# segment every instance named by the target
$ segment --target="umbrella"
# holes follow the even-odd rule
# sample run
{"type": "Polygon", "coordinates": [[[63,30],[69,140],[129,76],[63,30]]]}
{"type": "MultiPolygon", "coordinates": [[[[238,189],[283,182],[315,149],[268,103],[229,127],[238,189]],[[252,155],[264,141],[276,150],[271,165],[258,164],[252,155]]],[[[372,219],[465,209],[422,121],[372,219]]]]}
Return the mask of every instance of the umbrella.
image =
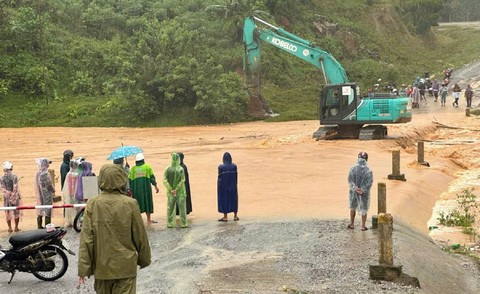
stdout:
{"type": "Polygon", "coordinates": [[[142,149],[136,146],[123,146],[122,144],[122,146],[112,151],[112,152],[108,158],[106,159],[108,160],[112,160],[138,154],[138,153],[142,153],[144,151],[142,149]]]}

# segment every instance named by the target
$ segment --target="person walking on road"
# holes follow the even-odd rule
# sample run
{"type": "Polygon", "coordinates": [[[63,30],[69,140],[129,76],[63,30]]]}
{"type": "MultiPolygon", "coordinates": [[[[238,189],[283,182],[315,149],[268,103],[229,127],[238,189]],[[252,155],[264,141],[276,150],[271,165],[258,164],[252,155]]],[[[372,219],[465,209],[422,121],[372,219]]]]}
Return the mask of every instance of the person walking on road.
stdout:
{"type": "Polygon", "coordinates": [[[441,99],[441,106],[446,106],[446,100],[448,92],[448,89],[447,85],[443,84],[442,84],[439,91],[440,91],[441,99]]]}
{"type": "Polygon", "coordinates": [[[365,231],[368,229],[365,225],[370,202],[370,190],[373,183],[373,173],[367,164],[368,158],[368,154],[362,151],[358,155],[357,163],[350,168],[348,176],[349,192],[350,223],[347,227],[349,229],[354,229],[354,223],[357,210],[361,215],[361,231],[365,231]]]}
{"type": "MultiPolygon", "coordinates": [[[[9,161],[5,161],[2,165],[4,175],[0,177],[0,190],[3,197],[3,207],[11,207],[20,206],[22,203],[21,196],[19,190],[19,181],[17,177],[13,172],[13,164],[9,161]]],[[[13,232],[12,225],[12,219],[14,222],[14,228],[15,232],[20,231],[19,224],[20,218],[22,214],[21,210],[5,210],[6,217],[6,221],[8,226],[8,232],[11,233],[13,232]]]]}
{"type": "Polygon", "coordinates": [[[163,183],[166,189],[167,203],[167,227],[172,228],[176,226],[176,211],[178,207],[180,217],[181,227],[184,228],[188,227],[186,208],[185,173],[184,175],[184,170],[180,164],[180,156],[176,153],[171,153],[171,164],[165,169],[163,183]]]}
{"type": "Polygon", "coordinates": [[[237,165],[232,162],[232,158],[229,152],[225,152],[223,156],[223,164],[218,166],[217,193],[218,212],[223,213],[223,217],[217,220],[223,222],[227,222],[228,220],[227,214],[233,212],[234,214],[234,221],[238,221],[239,219],[237,215],[238,209],[238,180],[237,165]]]}
{"type": "Polygon", "coordinates": [[[157,194],[159,190],[157,183],[153,170],[150,165],[146,164],[143,153],[136,154],[136,165],[131,168],[129,177],[130,181],[130,188],[132,191],[134,197],[137,201],[139,205],[141,213],[146,213],[147,219],[147,224],[152,224],[157,222],[152,220],[151,219],[151,215],[154,211],[152,191],[151,185],[153,185],[157,194]]]}
{"type": "Polygon", "coordinates": [[[78,265],[78,286],[86,283],[86,277],[95,276],[94,287],[96,293],[115,294],[131,294],[136,293],[136,285],[137,267],[144,268],[151,264],[151,251],[148,238],[137,201],[123,194],[128,178],[125,172],[120,166],[113,164],[105,164],[100,170],[98,180],[99,180],[100,194],[89,199],[86,206],[83,221],[80,239],[78,265]]]}
{"type": "Polygon", "coordinates": [[[464,97],[465,95],[467,106],[465,107],[471,107],[473,95],[473,91],[470,85],[471,84],[468,84],[465,90],[464,97]]]}
{"type": "Polygon", "coordinates": [[[457,83],[455,83],[452,89],[453,93],[452,93],[454,100],[455,101],[451,104],[455,107],[457,107],[459,106],[458,101],[460,97],[460,95],[461,89],[457,83]]]}
{"type": "Polygon", "coordinates": [[[433,84],[432,85],[432,90],[434,97],[434,101],[437,102],[438,100],[440,85],[437,79],[435,79],[433,84]]]}

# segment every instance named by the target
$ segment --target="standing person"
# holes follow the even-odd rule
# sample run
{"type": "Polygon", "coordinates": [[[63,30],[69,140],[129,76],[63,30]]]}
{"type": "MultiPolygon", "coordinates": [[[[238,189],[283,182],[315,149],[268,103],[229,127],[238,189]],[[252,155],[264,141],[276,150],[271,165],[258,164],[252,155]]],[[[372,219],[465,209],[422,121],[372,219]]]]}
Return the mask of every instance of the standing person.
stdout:
{"type": "MultiPolygon", "coordinates": [[[[79,176],[78,171],[77,173],[78,167],[78,163],[74,160],[70,160],[70,169],[65,178],[65,181],[63,186],[62,193],[64,200],[64,204],[75,204],[75,200],[78,182],[79,176]]],[[[67,227],[72,227],[75,215],[75,210],[72,208],[66,208],[65,211],[65,222],[67,227]]]]}
{"type": "Polygon", "coordinates": [[[440,91],[441,99],[441,106],[446,106],[446,100],[448,92],[448,88],[446,84],[442,84],[439,91],[440,91]]]}
{"type": "Polygon", "coordinates": [[[471,107],[472,100],[473,96],[473,91],[470,85],[471,84],[468,84],[465,90],[465,91],[464,95],[466,99],[467,107],[471,107]]]}
{"type": "Polygon", "coordinates": [[[458,107],[458,102],[460,95],[461,89],[457,83],[455,83],[452,89],[453,93],[452,93],[454,100],[455,101],[451,104],[455,107],[458,107]]]}
{"type": "Polygon", "coordinates": [[[434,97],[434,101],[437,102],[439,93],[440,86],[437,79],[435,79],[433,85],[432,84],[432,89],[434,97]]]}
{"type": "Polygon", "coordinates": [[[70,162],[73,158],[74,154],[72,150],[71,150],[68,149],[63,152],[63,159],[60,168],[60,173],[61,179],[60,177],[61,188],[63,191],[63,188],[65,180],[67,174],[70,170],[70,162]]]}
{"type": "Polygon", "coordinates": [[[78,266],[78,285],[84,284],[87,276],[95,275],[94,288],[97,293],[106,293],[110,294],[125,293],[136,293],[137,264],[141,269],[151,264],[151,251],[148,238],[137,202],[129,197],[124,197],[123,191],[128,179],[123,169],[114,164],[106,164],[100,169],[99,180],[100,194],[89,199],[85,209],[80,240],[78,266]]]}
{"type": "Polygon", "coordinates": [[[411,93],[412,101],[412,108],[419,108],[420,98],[420,94],[419,89],[416,83],[413,87],[412,94],[411,93]]]}
{"type": "Polygon", "coordinates": [[[373,174],[371,170],[367,165],[368,155],[366,152],[359,152],[358,157],[357,164],[351,167],[348,175],[349,193],[350,222],[350,224],[346,227],[349,229],[354,229],[354,222],[357,210],[361,215],[361,231],[365,231],[368,229],[365,225],[370,202],[370,190],[373,183],[373,174]]]}
{"type": "MultiPolygon", "coordinates": [[[[11,207],[20,206],[22,203],[18,185],[19,181],[17,177],[13,172],[13,164],[9,161],[5,161],[2,165],[3,170],[4,174],[0,179],[0,190],[3,195],[3,207],[11,207]]],[[[6,220],[8,227],[8,231],[9,233],[13,232],[12,227],[12,220],[14,220],[14,228],[15,232],[21,231],[18,227],[21,215],[22,215],[21,210],[6,210],[6,220]]]]}
{"type": "Polygon", "coordinates": [[[402,96],[407,96],[407,88],[405,84],[401,84],[401,87],[399,91],[399,95],[402,96]]]}
{"type": "Polygon", "coordinates": [[[136,164],[131,168],[129,177],[130,181],[130,187],[132,191],[133,195],[137,201],[139,205],[141,213],[146,213],[147,219],[147,224],[158,223],[155,221],[151,220],[151,215],[154,211],[152,192],[152,184],[155,188],[156,193],[158,193],[159,189],[155,178],[154,173],[150,165],[146,164],[143,153],[136,154],[136,164]]]}
{"type": "Polygon", "coordinates": [[[237,215],[238,209],[238,189],[237,185],[238,181],[237,165],[232,162],[232,158],[229,152],[225,152],[223,156],[223,164],[218,166],[217,193],[218,212],[223,213],[223,217],[217,220],[223,222],[227,222],[228,220],[227,214],[233,212],[234,214],[234,221],[238,221],[239,219],[237,215]]]}
{"type": "MultiPolygon", "coordinates": [[[[130,173],[130,167],[128,163],[124,164],[124,158],[113,159],[113,164],[119,165],[125,172],[127,176],[128,177],[130,173]]],[[[132,195],[130,188],[129,181],[127,181],[127,183],[125,187],[125,193],[129,196],[131,197],[132,195]]]]}
{"type": "Polygon", "coordinates": [[[186,210],[186,202],[185,179],[185,175],[184,170],[180,164],[180,156],[176,153],[171,153],[171,164],[165,169],[163,183],[166,189],[167,201],[167,227],[171,228],[175,227],[176,213],[177,207],[180,215],[181,227],[185,228],[188,226],[186,210]]]}
{"type": "MultiPolygon", "coordinates": [[[[186,211],[187,215],[192,212],[192,208],[191,193],[189,179],[189,175],[187,166],[184,163],[184,154],[180,152],[176,153],[179,155],[180,159],[180,166],[183,168],[185,177],[185,181],[186,201],[186,211]]],[[[179,211],[177,206],[177,210],[176,214],[179,215],[179,211]]]]}
{"type": "Polygon", "coordinates": [[[423,100],[426,102],[427,102],[425,95],[426,86],[424,81],[421,81],[419,86],[418,86],[420,97],[420,101],[423,100]]]}
{"type": "Polygon", "coordinates": [[[84,195],[83,182],[82,178],[84,177],[91,176],[95,176],[95,173],[93,173],[92,168],[93,168],[92,163],[85,161],[77,161],[76,159],[76,161],[78,165],[77,171],[78,175],[78,180],[75,195],[75,203],[79,204],[84,203],[84,195]],[[81,170],[81,172],[78,171],[81,170]]]}
{"type": "MultiPolygon", "coordinates": [[[[40,158],[36,160],[39,167],[39,169],[36,175],[36,191],[37,205],[53,205],[53,197],[55,190],[48,168],[52,162],[46,158],[40,158]]],[[[37,225],[38,229],[43,229],[42,223],[43,221],[43,216],[45,216],[45,225],[51,223],[52,209],[50,208],[43,208],[41,209],[37,209],[37,225]]]]}

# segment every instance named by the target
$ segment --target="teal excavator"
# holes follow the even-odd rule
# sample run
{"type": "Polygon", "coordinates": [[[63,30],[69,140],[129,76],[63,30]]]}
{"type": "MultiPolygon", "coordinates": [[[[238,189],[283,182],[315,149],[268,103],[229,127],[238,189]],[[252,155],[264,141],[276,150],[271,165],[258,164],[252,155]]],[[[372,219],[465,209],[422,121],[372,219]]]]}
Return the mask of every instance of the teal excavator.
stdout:
{"type": "Polygon", "coordinates": [[[244,48],[244,72],[245,76],[244,87],[250,95],[249,110],[251,115],[260,118],[265,118],[279,115],[272,111],[268,104],[261,94],[260,80],[261,72],[261,40],[306,61],[322,71],[325,81],[321,91],[318,106],[318,112],[320,127],[313,135],[314,139],[358,138],[363,140],[382,139],[387,135],[387,128],[382,124],[408,123],[412,118],[410,98],[402,97],[389,93],[370,93],[364,97],[361,97],[358,83],[350,82],[344,69],[338,61],[329,53],[319,48],[312,43],[256,17],[251,16],[245,19],[243,36],[244,48]]]}

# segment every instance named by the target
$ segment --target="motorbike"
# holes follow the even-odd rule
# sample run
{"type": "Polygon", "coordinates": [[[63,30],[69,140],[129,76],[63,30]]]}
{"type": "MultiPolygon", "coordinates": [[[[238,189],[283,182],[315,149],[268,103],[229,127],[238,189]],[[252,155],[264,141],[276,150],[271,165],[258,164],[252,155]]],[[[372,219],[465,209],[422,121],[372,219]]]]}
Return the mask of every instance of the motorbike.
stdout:
{"type": "Polygon", "coordinates": [[[81,232],[82,225],[83,223],[83,219],[85,208],[86,207],[82,207],[77,213],[75,216],[74,220],[73,225],[74,230],[79,233],[81,232]]]}
{"type": "Polygon", "coordinates": [[[65,251],[72,255],[76,254],[69,249],[68,243],[63,238],[68,231],[64,228],[58,227],[49,232],[44,229],[35,230],[17,233],[10,237],[9,241],[11,248],[6,249],[0,248],[0,271],[7,272],[12,275],[8,283],[9,285],[17,271],[30,273],[40,280],[49,281],[53,281],[59,279],[66,273],[68,266],[68,259],[65,251]]]}

